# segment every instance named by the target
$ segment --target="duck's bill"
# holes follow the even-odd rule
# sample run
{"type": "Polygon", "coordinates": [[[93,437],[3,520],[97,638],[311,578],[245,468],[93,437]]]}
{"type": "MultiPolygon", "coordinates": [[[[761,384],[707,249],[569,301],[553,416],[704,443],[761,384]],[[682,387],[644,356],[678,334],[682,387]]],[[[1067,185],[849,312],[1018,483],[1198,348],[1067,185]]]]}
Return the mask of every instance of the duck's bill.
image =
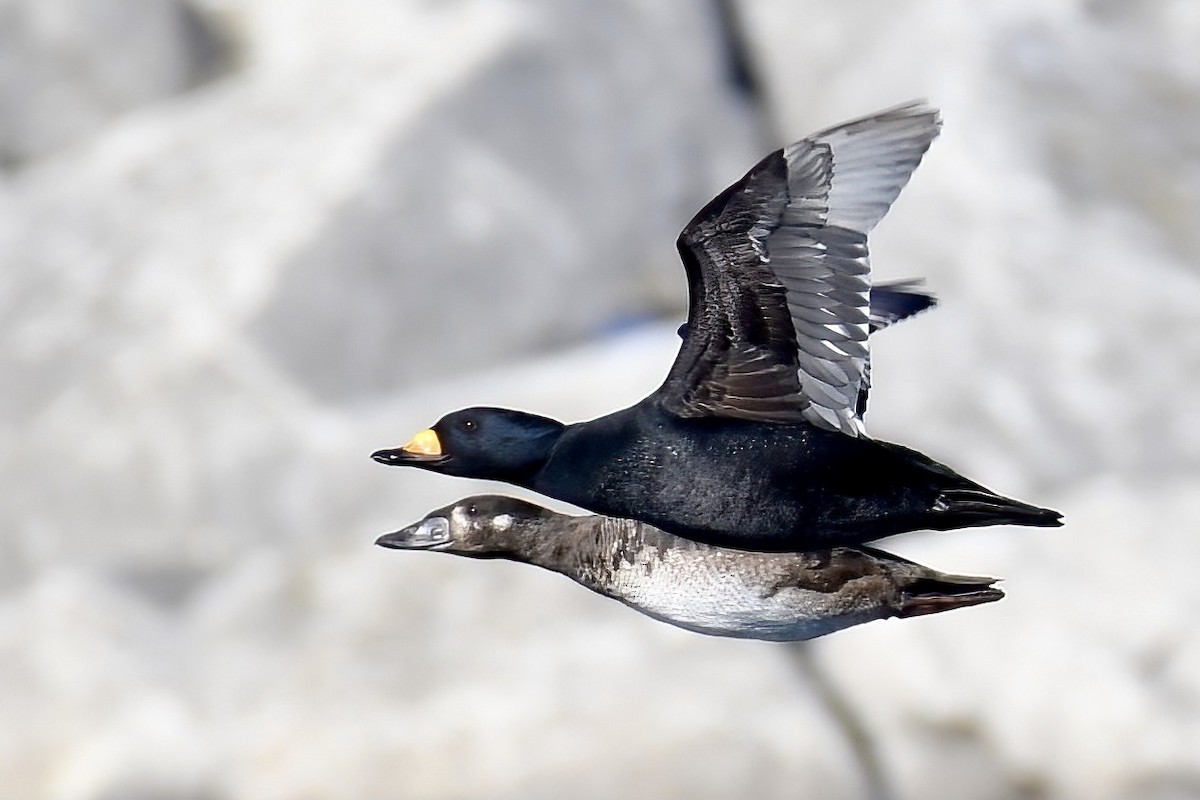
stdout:
{"type": "Polygon", "coordinates": [[[436,549],[447,545],[451,542],[449,520],[444,517],[430,517],[421,522],[392,533],[385,534],[376,540],[377,545],[393,549],[436,549]]]}
{"type": "Polygon", "coordinates": [[[372,458],[378,462],[388,465],[438,465],[446,462],[450,458],[442,450],[440,441],[436,433],[431,429],[426,429],[416,434],[409,443],[400,448],[380,450],[372,454],[372,458]]]}

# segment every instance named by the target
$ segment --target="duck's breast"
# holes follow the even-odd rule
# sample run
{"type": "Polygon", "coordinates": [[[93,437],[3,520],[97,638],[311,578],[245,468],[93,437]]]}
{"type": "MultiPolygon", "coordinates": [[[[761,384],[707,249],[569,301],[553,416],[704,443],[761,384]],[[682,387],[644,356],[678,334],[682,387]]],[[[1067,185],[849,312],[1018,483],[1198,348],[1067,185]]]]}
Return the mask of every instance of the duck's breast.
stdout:
{"type": "Polygon", "coordinates": [[[787,569],[780,566],[786,555],[751,554],[685,543],[681,546],[662,547],[648,544],[633,554],[627,554],[612,575],[606,593],[652,617],[683,628],[712,635],[780,641],[806,640],[887,615],[883,602],[869,597],[848,598],[842,593],[817,590],[787,583],[787,569]]]}

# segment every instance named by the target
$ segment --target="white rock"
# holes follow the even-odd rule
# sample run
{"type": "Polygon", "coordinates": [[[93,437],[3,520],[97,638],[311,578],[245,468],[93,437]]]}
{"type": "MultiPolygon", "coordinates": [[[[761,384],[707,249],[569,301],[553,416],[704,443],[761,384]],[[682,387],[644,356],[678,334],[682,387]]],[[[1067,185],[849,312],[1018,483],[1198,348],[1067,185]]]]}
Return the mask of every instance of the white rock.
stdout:
{"type": "MultiPolygon", "coordinates": [[[[374,465],[365,457],[458,406],[492,402],[579,420],[631,403],[659,384],[677,345],[673,323],[585,347],[566,347],[622,313],[683,306],[683,276],[670,250],[675,232],[700,203],[751,164],[745,125],[723,93],[708,20],[697,4],[423,3],[207,0],[206,9],[237,35],[241,66],[216,84],[119,118],[86,143],[30,164],[0,186],[0,709],[0,773],[13,797],[157,797],[667,796],[860,797],[867,788],[841,729],[782,647],[710,640],[664,627],[530,567],[377,550],[371,539],[484,485],[374,465]],[[508,360],[531,349],[562,351],[517,365],[508,360]]],[[[1200,647],[1195,631],[1193,501],[1200,433],[1190,382],[1200,365],[1195,207],[1193,5],[1168,1],[1132,14],[1111,3],[743,3],[777,107],[791,136],[918,95],[945,107],[946,131],[873,241],[882,277],[928,276],[944,306],[877,338],[870,430],[923,449],[1002,491],[1065,510],[1069,526],[1057,531],[985,530],[903,538],[885,546],[942,569],[1004,575],[1009,598],[993,606],[854,629],[815,644],[816,663],[860,716],[898,797],[1165,797],[1195,794],[1200,647]]]]}
{"type": "Polygon", "coordinates": [[[1068,515],[1066,528],[1049,532],[1003,529],[922,536],[890,547],[943,568],[987,570],[1005,577],[1006,599],[991,609],[857,631],[820,641],[819,661],[863,715],[905,798],[1017,796],[1033,791],[1048,797],[1126,798],[1150,796],[1170,785],[1193,786],[1198,777],[1195,753],[1200,751],[1200,718],[1191,710],[1200,696],[1200,672],[1189,669],[1198,652],[1193,615],[1200,593],[1189,572],[1200,555],[1200,541],[1190,534],[1191,487],[1199,474],[1132,485],[1107,479],[1055,499],[1068,515]]]}
{"type": "MultiPolygon", "coordinates": [[[[670,283],[672,302],[681,302],[679,270],[669,253],[675,232],[708,190],[712,154],[746,153],[748,123],[732,115],[706,13],[688,4],[617,3],[603,7],[474,3],[446,6],[378,1],[346,7],[319,2],[252,5],[222,11],[241,25],[250,57],[243,71],[183,99],[121,120],[83,147],[23,170],[0,197],[0,363],[8,382],[0,403],[0,477],[9,488],[0,579],[64,557],[190,566],[201,570],[254,541],[320,536],[351,527],[343,514],[352,501],[318,489],[329,478],[300,455],[343,435],[355,402],[522,351],[578,338],[622,315],[643,313],[662,304],[655,286],[670,283]],[[292,44],[272,44],[298,26],[309,32],[292,44]],[[100,520],[105,534],[80,537],[100,520]]],[[[361,476],[373,443],[364,441],[352,452],[361,476]]],[[[344,462],[333,470],[346,485],[362,480],[344,462]]]]}

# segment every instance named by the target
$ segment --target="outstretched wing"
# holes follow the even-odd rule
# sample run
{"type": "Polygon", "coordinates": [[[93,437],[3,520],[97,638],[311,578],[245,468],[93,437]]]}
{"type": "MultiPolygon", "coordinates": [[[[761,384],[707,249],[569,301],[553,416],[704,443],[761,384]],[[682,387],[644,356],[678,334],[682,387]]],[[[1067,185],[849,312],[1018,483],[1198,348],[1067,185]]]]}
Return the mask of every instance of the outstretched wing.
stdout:
{"type": "Polygon", "coordinates": [[[688,275],[690,296],[688,334],[658,395],[665,409],[681,417],[718,416],[781,422],[805,421],[853,436],[866,435],[858,405],[867,383],[871,285],[866,236],[890,207],[941,127],[937,111],[923,104],[909,104],[829,129],[770,154],[699,212],[676,242],[688,275]]]}

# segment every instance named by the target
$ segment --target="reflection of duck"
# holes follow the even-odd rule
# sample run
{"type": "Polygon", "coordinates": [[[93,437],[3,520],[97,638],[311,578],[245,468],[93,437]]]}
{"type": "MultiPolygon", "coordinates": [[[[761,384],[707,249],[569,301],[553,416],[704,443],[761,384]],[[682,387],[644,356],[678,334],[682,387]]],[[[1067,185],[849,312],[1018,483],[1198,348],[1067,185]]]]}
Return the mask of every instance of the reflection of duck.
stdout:
{"type": "Polygon", "coordinates": [[[914,529],[944,529],[993,524],[1059,525],[1058,513],[1002,497],[912,450],[868,438],[862,420],[869,380],[870,278],[866,236],[891,205],[940,128],[937,111],[922,105],[908,105],[836,127],[772,153],[703,208],[680,235],[678,246],[689,278],[690,306],[686,335],[665,383],[636,406],[570,427],[546,417],[504,409],[472,408],[447,415],[403,448],[379,451],[373,457],[386,464],[409,465],[453,475],[506,481],[606,515],[638,519],[696,541],[750,549],[793,550],[863,542],[914,529]]]}
{"type": "Polygon", "coordinates": [[[915,616],[999,600],[1003,595],[992,579],[944,574],[877,550],[840,547],[800,553],[758,553],[708,546],[668,534],[640,522],[599,516],[570,517],[521,500],[493,495],[468,498],[429,514],[423,521],[379,538],[378,544],[389,548],[436,550],[478,558],[501,558],[529,563],[567,576],[595,592],[613,598],[656,619],[704,634],[781,641],[808,639],[878,618],[915,616]]]}

